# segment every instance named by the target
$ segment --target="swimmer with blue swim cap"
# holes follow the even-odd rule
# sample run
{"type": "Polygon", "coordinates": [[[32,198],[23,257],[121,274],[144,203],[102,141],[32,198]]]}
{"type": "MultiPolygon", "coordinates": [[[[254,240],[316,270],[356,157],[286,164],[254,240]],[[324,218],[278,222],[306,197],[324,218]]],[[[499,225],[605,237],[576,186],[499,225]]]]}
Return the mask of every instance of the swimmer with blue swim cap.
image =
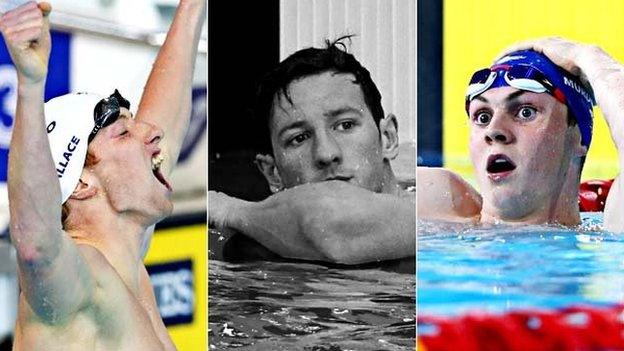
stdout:
{"type": "Polygon", "coordinates": [[[11,239],[17,253],[20,294],[13,350],[176,350],[159,314],[153,289],[143,262],[144,247],[149,244],[155,223],[172,213],[171,187],[167,179],[175,164],[190,118],[193,69],[206,10],[206,0],[180,0],[173,23],[154,63],[135,116],[130,110],[130,103],[117,91],[107,97],[82,93],[68,94],[43,103],[51,46],[49,17],[51,4],[31,1],[5,13],[0,18],[0,29],[16,69],[18,80],[16,115],[10,148],[8,179],[11,239]]]}
{"type": "MultiPolygon", "coordinates": [[[[551,223],[574,225],[579,224],[578,190],[583,163],[592,139],[593,108],[597,101],[611,128],[616,145],[624,145],[620,130],[613,127],[622,124],[613,108],[624,101],[624,88],[616,83],[624,77],[622,66],[596,47],[550,38],[518,44],[512,47],[490,67],[476,71],[470,79],[465,97],[465,107],[470,123],[470,153],[480,191],[476,190],[458,175],[445,169],[418,168],[419,218],[480,223],[538,224],[551,223]]],[[[608,198],[605,213],[605,223],[615,230],[623,230],[613,219],[615,204],[621,203],[621,191],[615,190],[608,198]]]]}
{"type": "Polygon", "coordinates": [[[479,70],[473,74],[466,92],[466,111],[469,111],[470,102],[487,90],[499,87],[508,86],[518,89],[538,93],[548,93],[558,101],[568,106],[571,114],[578,126],[582,136],[582,144],[588,147],[591,143],[593,122],[593,107],[595,100],[591,86],[584,84],[577,78],[556,65],[544,55],[532,50],[523,50],[508,54],[495,62],[490,68],[479,70]]]}

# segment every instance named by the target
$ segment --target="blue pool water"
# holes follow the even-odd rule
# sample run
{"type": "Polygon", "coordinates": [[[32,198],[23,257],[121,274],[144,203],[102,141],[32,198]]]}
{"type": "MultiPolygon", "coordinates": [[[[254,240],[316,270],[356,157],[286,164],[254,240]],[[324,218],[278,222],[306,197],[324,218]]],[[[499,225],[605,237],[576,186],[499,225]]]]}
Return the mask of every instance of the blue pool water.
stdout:
{"type": "Polygon", "coordinates": [[[577,304],[588,304],[594,306],[602,306],[624,301],[624,236],[606,232],[602,228],[602,214],[583,213],[581,226],[571,229],[554,226],[524,226],[520,227],[496,226],[485,228],[470,228],[460,225],[418,222],[418,314],[453,316],[472,311],[483,311],[499,313],[522,308],[537,308],[550,309],[577,304]]]}
{"type": "Polygon", "coordinates": [[[415,343],[415,275],[384,271],[379,269],[337,269],[314,264],[294,263],[259,262],[240,264],[231,264],[215,260],[209,261],[209,344],[211,350],[301,350],[306,351],[389,350],[413,350],[415,343]]]}

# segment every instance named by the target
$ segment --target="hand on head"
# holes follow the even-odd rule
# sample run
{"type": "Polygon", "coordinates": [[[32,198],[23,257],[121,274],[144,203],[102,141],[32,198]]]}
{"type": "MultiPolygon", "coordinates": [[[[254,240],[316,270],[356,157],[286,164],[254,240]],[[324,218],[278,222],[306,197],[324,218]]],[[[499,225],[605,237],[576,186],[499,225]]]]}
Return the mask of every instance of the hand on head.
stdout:
{"type": "Polygon", "coordinates": [[[20,6],[2,15],[0,19],[0,29],[11,56],[18,72],[18,77],[22,83],[39,83],[44,81],[47,73],[48,61],[51,45],[49,25],[49,15],[51,11],[51,6],[48,2],[37,3],[33,1],[20,6]]]}
{"type": "Polygon", "coordinates": [[[585,83],[587,79],[579,66],[578,61],[583,51],[589,47],[588,45],[572,41],[559,37],[546,37],[518,42],[506,48],[496,57],[495,61],[513,52],[530,49],[546,55],[553,63],[574,75],[581,78],[585,83]]]}

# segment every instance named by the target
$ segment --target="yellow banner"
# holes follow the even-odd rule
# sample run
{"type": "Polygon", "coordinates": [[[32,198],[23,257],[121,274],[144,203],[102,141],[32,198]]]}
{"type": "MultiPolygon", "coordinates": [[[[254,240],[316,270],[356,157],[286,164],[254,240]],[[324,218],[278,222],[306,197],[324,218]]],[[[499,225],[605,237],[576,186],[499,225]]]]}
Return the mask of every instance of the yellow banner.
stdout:
{"type": "Polygon", "coordinates": [[[145,261],[155,293],[161,315],[176,346],[181,351],[207,350],[206,340],[207,336],[206,310],[207,292],[207,227],[205,224],[160,230],[155,232],[148,254],[145,261]]]}

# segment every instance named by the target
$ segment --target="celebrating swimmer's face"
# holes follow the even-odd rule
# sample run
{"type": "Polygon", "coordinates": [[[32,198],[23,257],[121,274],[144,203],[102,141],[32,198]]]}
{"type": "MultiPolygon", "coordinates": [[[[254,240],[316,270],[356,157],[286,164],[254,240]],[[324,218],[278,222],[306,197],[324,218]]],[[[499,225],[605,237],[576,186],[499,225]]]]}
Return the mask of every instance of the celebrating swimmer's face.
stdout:
{"type": "Polygon", "coordinates": [[[107,194],[111,205],[119,212],[140,212],[141,215],[152,218],[163,218],[171,212],[172,206],[170,199],[171,189],[169,184],[160,171],[160,165],[163,161],[159,144],[164,132],[159,128],[149,123],[135,119],[128,109],[121,106],[119,116],[115,122],[99,130],[89,145],[89,153],[96,161],[91,165],[86,167],[82,174],[93,172],[97,177],[97,182],[102,190],[107,194]]]}
{"type": "Polygon", "coordinates": [[[554,199],[562,187],[572,157],[584,155],[585,148],[581,146],[578,127],[568,124],[567,107],[549,94],[526,91],[507,86],[491,89],[476,97],[471,103],[468,111],[470,124],[470,154],[484,198],[484,206],[490,206],[494,209],[483,208],[487,211],[494,211],[503,219],[521,218],[552,204],[548,199],[554,199]]]}
{"type": "MultiPolygon", "coordinates": [[[[275,169],[267,171],[266,167],[262,170],[274,191],[306,183],[333,180],[341,180],[377,192],[385,192],[384,171],[384,160],[394,157],[382,145],[385,141],[382,137],[385,130],[396,135],[396,121],[393,115],[383,119],[377,127],[366,103],[361,89],[352,74],[324,72],[295,80],[288,85],[289,100],[279,92],[274,98],[272,113],[269,124],[275,169]]],[[[272,157],[258,155],[258,162],[265,163],[272,157]]]]}

